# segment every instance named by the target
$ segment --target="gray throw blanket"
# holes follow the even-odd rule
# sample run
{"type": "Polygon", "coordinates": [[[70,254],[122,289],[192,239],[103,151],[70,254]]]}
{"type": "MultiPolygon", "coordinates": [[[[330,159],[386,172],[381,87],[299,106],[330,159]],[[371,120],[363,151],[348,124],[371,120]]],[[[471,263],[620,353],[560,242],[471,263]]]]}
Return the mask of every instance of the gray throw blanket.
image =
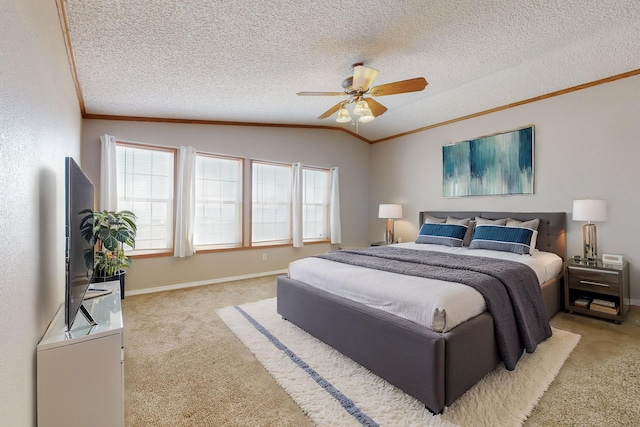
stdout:
{"type": "Polygon", "coordinates": [[[316,256],[328,260],[396,273],[460,283],[473,287],[484,297],[489,312],[493,318],[498,347],[506,368],[512,371],[523,352],[523,348],[529,353],[533,352],[538,344],[553,335],[548,321],[537,276],[531,268],[523,264],[511,261],[482,257],[457,255],[432,251],[419,251],[388,246],[354,250],[343,250],[316,256]]]}

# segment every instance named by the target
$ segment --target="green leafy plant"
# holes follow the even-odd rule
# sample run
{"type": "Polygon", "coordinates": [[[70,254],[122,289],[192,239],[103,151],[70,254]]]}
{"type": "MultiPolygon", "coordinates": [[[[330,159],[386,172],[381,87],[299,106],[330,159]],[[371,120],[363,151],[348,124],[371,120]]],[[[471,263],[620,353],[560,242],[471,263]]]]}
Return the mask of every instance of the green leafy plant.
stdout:
{"type": "MultiPolygon", "coordinates": [[[[124,246],[135,248],[136,224],[137,217],[133,212],[124,210],[119,212],[82,210],[81,214],[86,214],[81,223],[81,232],[84,238],[94,247],[93,266],[97,276],[111,276],[116,274],[122,269],[130,266],[131,260],[125,255],[124,246]]],[[[84,255],[90,269],[91,251],[84,255]]]]}

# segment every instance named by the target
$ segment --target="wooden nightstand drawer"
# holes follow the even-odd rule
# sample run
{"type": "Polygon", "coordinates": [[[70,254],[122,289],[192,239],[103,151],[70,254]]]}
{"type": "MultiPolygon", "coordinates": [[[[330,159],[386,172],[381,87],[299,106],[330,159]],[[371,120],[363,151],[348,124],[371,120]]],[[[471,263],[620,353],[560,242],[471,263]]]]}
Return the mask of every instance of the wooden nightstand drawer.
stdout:
{"type": "Polygon", "coordinates": [[[620,284],[620,273],[615,271],[597,270],[592,268],[576,267],[569,267],[569,273],[572,278],[578,278],[587,281],[601,283],[620,284]]]}
{"type": "Polygon", "coordinates": [[[595,292],[603,294],[618,296],[620,292],[620,288],[619,284],[615,283],[607,283],[603,281],[593,280],[590,278],[575,277],[574,275],[570,274],[569,281],[569,288],[582,290],[584,291],[595,292]]]}

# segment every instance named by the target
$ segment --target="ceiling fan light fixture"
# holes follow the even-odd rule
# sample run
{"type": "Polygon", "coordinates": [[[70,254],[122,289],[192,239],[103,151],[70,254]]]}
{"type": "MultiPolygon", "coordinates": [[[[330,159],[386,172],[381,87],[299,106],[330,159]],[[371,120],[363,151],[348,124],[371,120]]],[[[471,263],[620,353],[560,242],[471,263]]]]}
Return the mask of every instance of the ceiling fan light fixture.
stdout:
{"type": "Polygon", "coordinates": [[[373,97],[423,91],[428,84],[425,78],[421,77],[379,85],[372,88],[373,82],[378,74],[377,70],[365,66],[361,62],[353,65],[352,76],[347,77],[342,84],[344,92],[297,92],[298,96],[348,96],[348,99],[339,102],[319,116],[318,119],[325,119],[332,116],[338,111],[336,122],[341,123],[351,122],[353,124],[370,122],[387,111],[386,107],[376,101],[373,97]],[[346,107],[350,104],[355,104],[352,113],[358,116],[358,122],[354,122],[346,107]]]}
{"type": "Polygon", "coordinates": [[[366,123],[373,121],[375,118],[370,110],[364,115],[363,115],[359,118],[359,122],[366,123]]]}
{"type": "Polygon", "coordinates": [[[349,122],[352,120],[350,115],[347,109],[346,109],[343,105],[338,112],[338,115],[336,119],[336,122],[340,123],[344,123],[349,122]]]}
{"type": "Polygon", "coordinates": [[[354,114],[356,114],[362,116],[366,115],[367,113],[371,113],[371,112],[367,103],[364,99],[362,99],[356,103],[354,108],[353,110],[354,114]]]}

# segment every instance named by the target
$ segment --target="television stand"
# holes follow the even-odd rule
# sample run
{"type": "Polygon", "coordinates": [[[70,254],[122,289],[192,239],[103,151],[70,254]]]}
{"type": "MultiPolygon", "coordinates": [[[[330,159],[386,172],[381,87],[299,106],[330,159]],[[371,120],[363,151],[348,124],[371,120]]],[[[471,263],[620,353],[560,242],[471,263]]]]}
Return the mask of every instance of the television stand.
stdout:
{"type": "Polygon", "coordinates": [[[94,321],[94,326],[83,315],[77,317],[70,331],[66,330],[64,319],[64,304],[62,304],[37,347],[37,395],[38,427],[52,426],[83,427],[87,425],[105,427],[124,426],[124,364],[123,327],[119,281],[102,283],[101,287],[113,290],[108,295],[84,301],[82,306],[94,321]]]}

